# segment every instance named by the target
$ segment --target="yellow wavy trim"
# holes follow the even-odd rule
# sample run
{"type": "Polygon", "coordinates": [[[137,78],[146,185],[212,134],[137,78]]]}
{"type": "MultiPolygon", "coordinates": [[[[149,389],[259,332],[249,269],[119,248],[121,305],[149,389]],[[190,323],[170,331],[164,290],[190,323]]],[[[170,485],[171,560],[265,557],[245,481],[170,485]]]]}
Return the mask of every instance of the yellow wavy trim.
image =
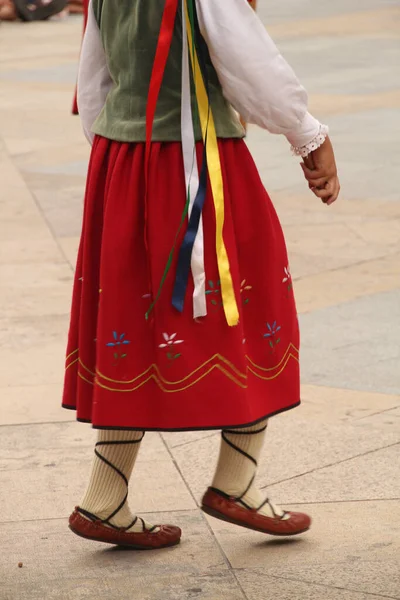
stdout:
{"type": "Polygon", "coordinates": [[[66,361],[71,357],[76,354],[79,350],[79,348],[75,350],[74,351],[67,355],[66,360],[66,361]]]}
{"type": "Polygon", "coordinates": [[[91,385],[94,385],[95,382],[89,380],[78,371],[78,375],[82,380],[91,385]]]}
{"type": "Polygon", "coordinates": [[[76,363],[80,361],[80,360],[81,359],[77,358],[71,362],[66,366],[65,370],[67,370],[76,363]]]}
{"type": "MultiPolygon", "coordinates": [[[[256,364],[250,357],[246,355],[246,360],[255,368],[261,371],[266,372],[270,372],[276,370],[283,363],[285,359],[287,354],[293,350],[298,356],[299,352],[299,351],[293,343],[290,343],[280,362],[274,367],[266,368],[256,364]]],[[[294,359],[296,357],[292,355],[294,359]]]]}
{"type": "Polygon", "coordinates": [[[85,366],[79,358],[67,365],[67,369],[74,364],[78,362],[95,380],[91,381],[78,370],[78,376],[83,380],[92,385],[96,384],[100,387],[109,391],[125,393],[133,392],[142,387],[152,379],[164,393],[172,393],[184,391],[192,387],[207,376],[214,370],[217,369],[223,373],[227,378],[243,389],[248,387],[247,381],[249,373],[262,380],[267,381],[275,379],[283,372],[291,359],[299,362],[298,353],[298,349],[291,343],[278,364],[271,368],[266,368],[256,364],[247,355],[246,358],[249,364],[246,368],[246,372],[242,373],[233,364],[220,354],[216,354],[201,365],[184,378],[174,381],[167,380],[161,373],[157,365],[153,364],[147,369],[132,380],[118,380],[112,379],[102,374],[98,370],[96,374],[85,366]],[[107,382],[125,386],[137,383],[134,387],[123,389],[112,387],[100,381],[101,378],[107,382]],[[205,368],[209,365],[203,373],[193,380],[194,376],[205,368]],[[264,373],[270,373],[270,375],[264,375],[259,373],[255,369],[264,373]],[[221,363],[209,364],[216,359],[221,363]],[[172,385],[175,389],[169,389],[172,385]]]}

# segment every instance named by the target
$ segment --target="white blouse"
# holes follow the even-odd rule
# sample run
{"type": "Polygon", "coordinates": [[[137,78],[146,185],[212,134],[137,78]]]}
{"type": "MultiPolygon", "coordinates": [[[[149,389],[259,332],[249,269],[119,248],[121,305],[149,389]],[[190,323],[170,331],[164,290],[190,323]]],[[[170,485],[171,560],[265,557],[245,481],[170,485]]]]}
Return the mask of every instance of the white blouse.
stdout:
{"type": "MultiPolygon", "coordinates": [[[[218,75],[225,97],[247,122],[256,124],[272,133],[285,135],[295,154],[306,156],[324,142],[329,130],[308,112],[308,96],[292,69],[282,56],[260,20],[246,0],[196,0],[200,28],[209,50],[211,59],[218,75]]],[[[85,134],[89,141],[93,141],[92,126],[103,107],[112,84],[98,27],[90,1],[87,27],[82,48],[78,79],[78,106],[85,134]]]]}

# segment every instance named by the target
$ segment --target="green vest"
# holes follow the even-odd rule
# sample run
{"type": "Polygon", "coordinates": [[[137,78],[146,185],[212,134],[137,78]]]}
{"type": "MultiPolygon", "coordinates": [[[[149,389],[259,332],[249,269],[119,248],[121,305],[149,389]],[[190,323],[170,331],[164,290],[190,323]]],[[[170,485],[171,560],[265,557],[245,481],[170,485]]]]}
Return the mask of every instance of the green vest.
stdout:
{"type": "MultiPolygon", "coordinates": [[[[145,142],[146,106],[149,86],[165,0],[93,0],[93,9],[100,30],[109,71],[114,84],[108,95],[104,106],[93,127],[94,133],[113,140],[125,142],[145,142]]],[[[182,13],[179,8],[172,43],[155,116],[153,132],[153,141],[181,141],[181,84],[182,62],[182,13]]],[[[223,96],[218,77],[209,57],[207,63],[211,104],[216,126],[217,136],[221,138],[240,138],[244,136],[244,131],[233,109],[223,96]]],[[[192,86],[192,110],[195,117],[195,140],[201,140],[200,124],[195,110],[196,102],[192,86]]]]}

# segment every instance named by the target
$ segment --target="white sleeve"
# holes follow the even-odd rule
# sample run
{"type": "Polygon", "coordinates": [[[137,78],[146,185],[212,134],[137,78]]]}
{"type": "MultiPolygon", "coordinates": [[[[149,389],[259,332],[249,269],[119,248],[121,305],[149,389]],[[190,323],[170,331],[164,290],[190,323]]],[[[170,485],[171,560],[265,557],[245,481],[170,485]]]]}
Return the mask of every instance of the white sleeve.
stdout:
{"type": "Polygon", "coordinates": [[[273,133],[284,134],[295,149],[300,149],[310,144],[321,135],[321,124],[307,111],[308,101],[307,93],[288,64],[282,56],[247,0],[196,0],[199,23],[202,34],[207,44],[212,62],[216,70],[226,98],[247,122],[257,124],[273,133]]]}
{"type": "Polygon", "coordinates": [[[98,26],[95,18],[91,0],[88,11],[88,20],[81,51],[81,56],[78,75],[78,108],[85,136],[92,145],[94,135],[91,130],[94,123],[103,108],[106,98],[113,84],[106,62],[106,58],[98,26]]]}

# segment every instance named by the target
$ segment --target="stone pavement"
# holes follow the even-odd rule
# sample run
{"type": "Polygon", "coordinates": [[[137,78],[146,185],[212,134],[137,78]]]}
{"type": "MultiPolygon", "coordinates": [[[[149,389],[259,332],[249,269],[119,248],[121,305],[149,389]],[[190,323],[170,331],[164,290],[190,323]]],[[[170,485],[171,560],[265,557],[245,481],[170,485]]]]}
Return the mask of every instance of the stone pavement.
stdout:
{"type": "Polygon", "coordinates": [[[150,434],[146,438],[132,485],[133,509],[153,520],[177,522],[186,534],[180,547],[150,554],[121,551],[78,539],[68,532],[66,518],[83,493],[91,464],[94,434],[87,426],[74,423],[72,414],[59,408],[73,267],[78,241],[88,148],[77,120],[69,115],[81,26],[79,19],[38,25],[0,24],[0,541],[0,600],[267,600],[368,600],[400,597],[399,565],[400,319],[400,151],[400,9],[398,0],[287,0],[260,4],[260,15],[310,91],[311,110],[331,126],[343,187],[341,202],[329,210],[308,193],[296,160],[291,158],[285,141],[251,128],[249,142],[284,225],[290,252],[303,334],[303,407],[272,420],[259,481],[285,507],[310,511],[314,518],[314,529],[300,540],[277,540],[208,519],[198,509],[199,498],[209,481],[218,446],[218,433],[150,434]]]}

